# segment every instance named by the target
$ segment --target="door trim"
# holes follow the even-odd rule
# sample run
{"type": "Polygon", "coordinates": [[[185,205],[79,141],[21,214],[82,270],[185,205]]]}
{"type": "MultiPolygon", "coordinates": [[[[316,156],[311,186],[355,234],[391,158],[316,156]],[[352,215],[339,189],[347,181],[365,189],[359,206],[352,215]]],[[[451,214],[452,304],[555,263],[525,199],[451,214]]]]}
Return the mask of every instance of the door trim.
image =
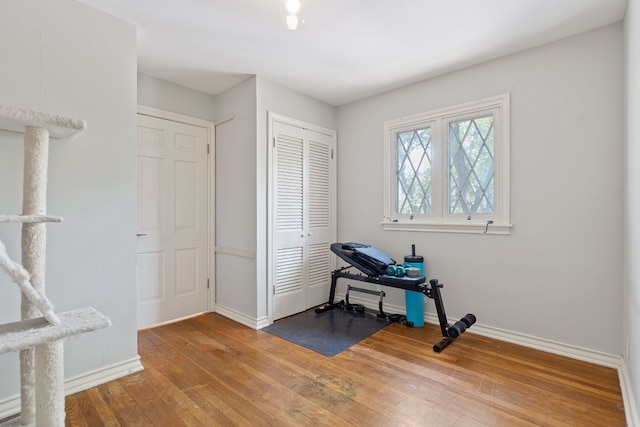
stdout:
{"type": "Polygon", "coordinates": [[[206,129],[207,133],[208,158],[207,163],[208,172],[207,181],[207,205],[208,209],[207,216],[208,237],[207,248],[207,266],[209,285],[207,307],[208,312],[215,312],[215,257],[212,256],[213,252],[212,242],[215,242],[215,169],[215,126],[214,122],[187,116],[167,111],[141,105],[137,105],[137,114],[162,119],[199,127],[206,129]]]}
{"type": "MultiPolygon", "coordinates": [[[[270,196],[267,199],[267,286],[268,324],[274,323],[273,314],[273,308],[274,290],[272,260],[273,262],[273,225],[274,213],[273,198],[273,177],[274,138],[273,125],[274,121],[284,123],[330,136],[333,140],[334,148],[332,159],[337,163],[337,131],[316,125],[286,116],[271,111],[267,111],[267,115],[268,129],[267,133],[268,159],[268,170],[267,191],[270,196]]],[[[334,243],[337,238],[337,166],[331,177],[331,185],[333,189],[331,219],[332,223],[331,238],[334,243]]],[[[332,257],[330,263],[332,271],[335,268],[336,262],[335,257],[332,257]]]]}

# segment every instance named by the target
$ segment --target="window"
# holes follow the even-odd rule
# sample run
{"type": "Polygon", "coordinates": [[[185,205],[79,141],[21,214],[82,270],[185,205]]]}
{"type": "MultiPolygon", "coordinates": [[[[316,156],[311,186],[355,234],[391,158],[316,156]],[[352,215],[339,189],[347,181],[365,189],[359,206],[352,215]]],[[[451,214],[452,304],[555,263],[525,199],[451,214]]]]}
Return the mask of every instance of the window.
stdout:
{"type": "Polygon", "coordinates": [[[385,122],[384,127],[385,182],[384,193],[385,230],[402,230],[502,234],[509,234],[511,226],[509,218],[509,94],[385,122]]]}

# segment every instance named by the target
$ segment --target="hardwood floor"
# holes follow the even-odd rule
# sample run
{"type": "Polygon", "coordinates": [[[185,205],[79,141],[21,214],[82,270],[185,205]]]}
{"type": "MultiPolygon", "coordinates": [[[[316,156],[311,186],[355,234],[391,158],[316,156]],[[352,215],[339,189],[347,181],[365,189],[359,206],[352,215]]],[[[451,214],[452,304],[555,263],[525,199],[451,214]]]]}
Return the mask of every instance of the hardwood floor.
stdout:
{"type": "Polygon", "coordinates": [[[206,314],[187,320],[139,332],[139,351],[145,371],[66,397],[67,426],[347,426],[626,426],[617,371],[467,333],[440,354],[434,353],[430,346],[439,339],[439,328],[433,325],[413,329],[394,323],[335,357],[327,358],[262,331],[255,331],[216,314],[206,314]]]}

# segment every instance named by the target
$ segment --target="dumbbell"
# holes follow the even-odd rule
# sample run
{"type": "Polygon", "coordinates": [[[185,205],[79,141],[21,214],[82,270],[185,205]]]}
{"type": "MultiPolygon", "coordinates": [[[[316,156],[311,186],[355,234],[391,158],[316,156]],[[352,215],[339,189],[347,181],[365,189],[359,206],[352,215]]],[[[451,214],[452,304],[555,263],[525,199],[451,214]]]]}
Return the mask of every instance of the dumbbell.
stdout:
{"type": "Polygon", "coordinates": [[[386,274],[390,276],[403,277],[405,276],[405,269],[403,266],[395,265],[389,265],[386,270],[386,274]]]}

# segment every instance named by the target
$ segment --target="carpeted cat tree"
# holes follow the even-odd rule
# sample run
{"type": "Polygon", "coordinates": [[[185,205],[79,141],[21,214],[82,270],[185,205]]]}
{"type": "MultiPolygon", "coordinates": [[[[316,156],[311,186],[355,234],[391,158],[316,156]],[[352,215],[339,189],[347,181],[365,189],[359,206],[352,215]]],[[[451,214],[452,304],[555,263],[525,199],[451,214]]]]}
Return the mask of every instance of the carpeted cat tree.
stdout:
{"type": "Polygon", "coordinates": [[[0,354],[20,350],[21,417],[3,425],[65,426],[64,387],[63,338],[110,326],[110,320],[91,307],[56,314],[45,292],[46,222],[61,222],[63,218],[46,215],[46,202],[49,138],[70,139],[85,129],[86,123],[81,120],[0,105],[0,129],[24,133],[23,215],[0,215],[0,223],[22,223],[22,265],[12,260],[7,253],[5,245],[0,240],[0,267],[21,289],[21,321],[0,325],[0,354]]]}

